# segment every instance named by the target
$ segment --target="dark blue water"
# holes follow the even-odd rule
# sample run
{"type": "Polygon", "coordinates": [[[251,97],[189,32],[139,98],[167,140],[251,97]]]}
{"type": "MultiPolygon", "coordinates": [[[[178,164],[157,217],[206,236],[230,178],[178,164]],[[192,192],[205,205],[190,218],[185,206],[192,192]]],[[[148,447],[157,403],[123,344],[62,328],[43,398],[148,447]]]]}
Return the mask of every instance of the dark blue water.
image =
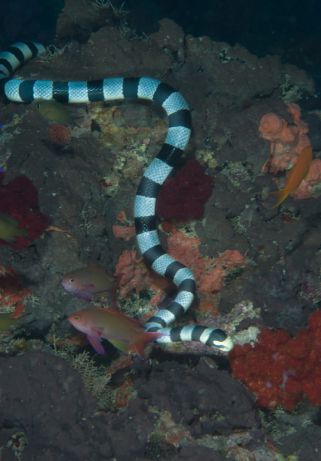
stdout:
{"type": "MultiPolygon", "coordinates": [[[[321,81],[321,29],[320,25],[321,9],[321,0],[270,0],[266,2],[254,0],[200,0],[196,1],[176,0],[112,0],[116,8],[123,4],[125,9],[129,11],[128,24],[139,33],[149,33],[157,29],[158,20],[165,17],[171,18],[181,26],[185,32],[196,36],[207,35],[215,40],[227,42],[231,44],[239,43],[257,55],[278,54],[284,62],[289,62],[307,70],[317,81],[321,81]]],[[[0,0],[0,47],[2,48],[17,40],[33,39],[48,43],[54,41],[57,16],[63,7],[65,0],[0,0]]],[[[79,1],[83,8],[91,9],[95,0],[79,1]]]]}

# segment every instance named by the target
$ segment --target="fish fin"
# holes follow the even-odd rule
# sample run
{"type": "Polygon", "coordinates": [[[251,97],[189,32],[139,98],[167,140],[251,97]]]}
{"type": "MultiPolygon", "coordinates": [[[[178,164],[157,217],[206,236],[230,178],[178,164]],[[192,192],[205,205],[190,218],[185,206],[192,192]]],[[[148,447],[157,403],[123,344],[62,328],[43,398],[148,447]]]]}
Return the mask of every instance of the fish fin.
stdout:
{"type": "Polygon", "coordinates": [[[102,355],[105,354],[105,351],[100,339],[95,336],[93,336],[87,335],[87,339],[90,344],[97,353],[102,355]]]}
{"type": "Polygon", "coordinates": [[[96,287],[97,286],[93,283],[90,283],[82,286],[84,287],[82,288],[87,289],[95,289],[96,287]]]}
{"type": "Polygon", "coordinates": [[[87,264],[87,268],[101,270],[105,268],[103,266],[96,262],[95,262],[92,261],[87,264]]]}
{"type": "Polygon", "coordinates": [[[93,296],[87,292],[86,291],[82,292],[83,291],[79,291],[72,293],[73,294],[77,297],[86,301],[90,302],[93,298],[93,296]]]}
{"type": "Polygon", "coordinates": [[[128,344],[126,342],[119,340],[114,340],[108,339],[109,342],[116,348],[125,353],[128,353],[128,344]]]}
{"type": "Polygon", "coordinates": [[[8,236],[6,237],[0,238],[0,240],[1,240],[8,243],[14,243],[16,241],[16,237],[14,236],[8,236]]]}
{"type": "Polygon", "coordinates": [[[128,352],[137,354],[139,357],[144,358],[145,356],[144,350],[148,344],[163,336],[163,334],[159,332],[145,332],[141,334],[135,342],[130,344],[128,348],[128,352]]]}
{"type": "Polygon", "coordinates": [[[283,188],[277,191],[271,192],[271,196],[272,195],[276,197],[276,201],[272,208],[276,208],[278,207],[285,201],[289,194],[289,191],[285,188],[283,188]]]}
{"type": "Polygon", "coordinates": [[[76,296],[89,302],[94,298],[94,294],[91,293],[91,291],[95,290],[96,286],[95,284],[87,284],[82,286],[81,290],[79,290],[77,295],[76,296]]]}

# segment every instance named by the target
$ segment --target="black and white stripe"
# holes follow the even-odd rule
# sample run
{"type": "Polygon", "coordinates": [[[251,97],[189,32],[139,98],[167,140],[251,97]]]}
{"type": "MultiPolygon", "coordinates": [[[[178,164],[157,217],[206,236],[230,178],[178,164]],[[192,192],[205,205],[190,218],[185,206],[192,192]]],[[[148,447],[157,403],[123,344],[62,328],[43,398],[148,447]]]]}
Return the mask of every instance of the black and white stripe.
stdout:
{"type": "Polygon", "coordinates": [[[160,343],[169,343],[177,341],[196,341],[228,351],[232,348],[232,340],[221,330],[198,325],[169,328],[167,326],[189,309],[195,297],[196,286],[194,276],[189,269],[174,259],[163,250],[158,237],[156,215],[156,199],[161,186],[177,165],[189,141],[191,133],[191,119],[188,105],[182,95],[166,84],[149,77],[127,78],[117,77],[94,81],[77,81],[57,82],[49,80],[31,80],[9,79],[13,72],[28,59],[45,51],[41,44],[30,42],[13,44],[7,51],[0,53],[0,83],[3,96],[10,101],[29,103],[35,100],[54,100],[66,103],[88,103],[96,101],[135,100],[148,100],[163,108],[168,118],[168,129],[166,139],[157,157],[153,160],[144,173],[135,198],[134,213],[138,245],[143,257],[155,272],[171,280],[179,288],[176,297],[165,309],[160,309],[145,325],[146,331],[158,331],[164,334],[156,341],[160,343]]]}

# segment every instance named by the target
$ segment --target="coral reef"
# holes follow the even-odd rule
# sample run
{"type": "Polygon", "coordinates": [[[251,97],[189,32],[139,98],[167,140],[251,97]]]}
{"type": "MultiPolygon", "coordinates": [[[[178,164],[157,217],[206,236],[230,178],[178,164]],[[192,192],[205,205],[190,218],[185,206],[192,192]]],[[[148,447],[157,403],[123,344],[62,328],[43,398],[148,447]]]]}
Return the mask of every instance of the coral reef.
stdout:
{"type": "Polygon", "coordinates": [[[200,251],[201,240],[195,236],[189,236],[178,230],[174,229],[167,239],[168,251],[174,258],[191,268],[197,281],[198,289],[200,293],[214,293],[220,291],[224,284],[224,279],[230,271],[244,267],[245,263],[245,257],[237,250],[226,250],[216,258],[202,255],[200,251]]]}
{"type": "Polygon", "coordinates": [[[63,147],[68,145],[71,141],[72,134],[71,129],[70,127],[67,127],[62,124],[54,123],[53,123],[49,125],[48,130],[48,137],[51,142],[56,145],[59,146],[63,147]]]}
{"type": "Polygon", "coordinates": [[[105,367],[101,366],[97,366],[93,359],[87,351],[84,351],[78,354],[75,354],[72,347],[64,345],[66,346],[55,350],[56,355],[68,361],[71,365],[81,376],[84,386],[97,401],[98,407],[100,409],[109,410],[114,408],[114,402],[113,391],[108,385],[112,376],[108,373],[107,374],[105,367]]]}
{"type": "Polygon", "coordinates": [[[319,198],[321,194],[321,159],[313,159],[308,172],[306,176],[302,181],[300,185],[296,191],[292,195],[293,198],[298,199],[319,198]]]}
{"type": "MultiPolygon", "coordinates": [[[[137,294],[145,290],[150,290],[160,294],[169,284],[166,279],[156,274],[149,268],[138,254],[136,250],[124,250],[120,256],[116,265],[115,272],[115,276],[118,281],[119,294],[120,298],[125,298],[134,290],[137,294]]],[[[151,303],[153,304],[158,303],[156,299],[151,303]]]]}
{"type": "Polygon", "coordinates": [[[22,175],[15,178],[6,184],[0,183],[0,212],[8,215],[18,221],[20,228],[28,230],[28,235],[24,236],[19,236],[11,243],[0,240],[0,244],[5,244],[17,249],[22,249],[28,246],[37,238],[42,234],[49,224],[49,218],[39,211],[38,200],[38,193],[36,188],[30,180],[25,176],[22,175]]]}
{"type": "Polygon", "coordinates": [[[242,346],[236,346],[230,354],[230,361],[233,375],[244,383],[256,396],[258,405],[270,409],[281,406],[287,410],[293,410],[304,396],[314,405],[321,406],[321,376],[320,365],[321,343],[321,311],[319,310],[310,315],[307,328],[299,331],[293,338],[284,330],[275,330],[264,328],[261,332],[256,345],[247,344],[242,346]]]}
{"type": "Polygon", "coordinates": [[[94,103],[89,106],[88,111],[88,117],[91,121],[95,135],[104,148],[112,152],[117,151],[112,166],[107,175],[104,176],[101,183],[105,189],[106,196],[114,196],[118,191],[120,180],[129,180],[131,181],[139,176],[142,168],[146,166],[151,153],[151,145],[155,142],[161,142],[165,134],[166,126],[164,121],[154,118],[152,113],[148,107],[140,106],[130,106],[118,107],[114,105],[110,107],[100,103],[94,103]]]}
{"type": "Polygon", "coordinates": [[[288,170],[292,168],[303,149],[311,145],[309,138],[307,134],[309,130],[307,125],[301,118],[301,109],[297,104],[293,103],[287,106],[289,113],[294,121],[290,125],[286,120],[274,113],[264,114],[260,121],[259,128],[259,132],[263,138],[271,142],[270,149],[270,157],[261,169],[264,173],[268,172],[274,174],[280,171],[288,170]]]}
{"type": "Polygon", "coordinates": [[[6,330],[1,326],[2,322],[7,323],[5,319],[9,316],[8,320],[10,325],[23,314],[25,307],[24,301],[26,297],[31,295],[31,290],[23,286],[20,276],[12,268],[8,268],[5,273],[0,275],[0,330],[6,330]]]}
{"type": "Polygon", "coordinates": [[[126,241],[128,241],[132,239],[135,235],[135,228],[134,226],[114,225],[112,227],[113,234],[115,237],[116,238],[120,238],[126,241]]]}
{"type": "MultiPolygon", "coordinates": [[[[57,148],[48,141],[48,123],[33,105],[5,104],[1,103],[0,166],[6,168],[8,181],[22,173],[28,175],[39,192],[40,206],[56,224],[69,230],[73,239],[57,232],[44,239],[38,239],[19,253],[4,245],[1,249],[1,265],[14,268],[29,279],[36,302],[28,301],[28,315],[23,316],[10,346],[1,347],[1,388],[4,393],[0,425],[0,443],[3,459],[13,459],[10,441],[25,440],[20,434],[24,430],[28,443],[21,456],[22,461],[66,458],[70,461],[82,459],[172,459],[226,459],[228,455],[268,460],[283,459],[274,452],[276,443],[285,460],[295,456],[299,461],[318,460],[321,444],[318,409],[307,403],[291,413],[276,411],[257,412],[250,396],[250,406],[244,404],[245,388],[237,383],[216,367],[228,368],[225,358],[198,358],[215,353],[205,348],[179,351],[155,348],[148,363],[130,364],[132,381],[123,382],[123,370],[116,371],[109,384],[118,391],[117,402],[124,407],[121,412],[102,414],[84,390],[80,376],[66,363],[48,354],[27,352],[41,343],[47,350],[51,345],[42,341],[54,323],[59,339],[78,346],[65,319],[81,302],[67,297],[60,285],[62,274],[96,260],[112,272],[122,252],[133,250],[134,242],[114,237],[112,224],[125,226],[114,231],[128,237],[133,201],[143,169],[159,150],[165,136],[166,123],[161,114],[148,104],[97,105],[89,103],[87,120],[78,129],[73,128],[73,137],[69,149],[57,148]],[[129,220],[114,221],[118,210],[126,210],[129,220]]],[[[211,279],[205,290],[219,288],[219,292],[201,294],[200,305],[181,318],[183,323],[203,317],[201,323],[248,332],[243,340],[254,338],[261,325],[287,329],[293,334],[306,323],[308,313],[320,302],[320,206],[316,200],[306,201],[286,219],[284,213],[272,214],[257,198],[260,191],[271,183],[269,178],[259,173],[267,156],[257,133],[257,122],[263,114],[273,111],[285,117],[283,98],[305,96],[304,117],[309,124],[311,141],[313,125],[308,121],[309,95],[314,95],[313,83],[303,70],[281,63],[277,57],[258,58],[240,46],[233,46],[204,37],[185,36],[183,30],[170,20],[161,20],[159,31],[140,38],[133,32],[129,41],[125,31],[107,24],[100,10],[77,0],[65,0],[64,31],[59,28],[58,39],[83,36],[49,56],[32,61],[19,70],[19,76],[65,80],[96,80],[110,76],[152,75],[179,89],[193,109],[193,138],[188,155],[196,152],[200,161],[211,169],[210,174],[215,182],[215,191],[208,200],[204,220],[187,224],[173,242],[186,239],[191,264],[205,277],[207,271],[211,279]],[[308,298],[298,295],[308,274],[312,275],[308,298]],[[248,259],[243,269],[240,255],[227,254],[220,262],[220,256],[227,249],[237,250],[248,259]],[[246,303],[252,307],[252,315],[240,315],[246,303]],[[235,269],[229,267],[229,258],[235,256],[235,269]],[[86,26],[78,28],[79,13],[86,26]],[[92,27],[97,16],[103,21],[92,27]]],[[[172,287],[159,288],[135,252],[124,256],[122,296],[119,303],[126,313],[144,318],[151,315],[151,299],[163,297],[172,287]]],[[[109,353],[105,359],[92,358],[93,367],[105,366],[115,358],[109,353]]],[[[174,223],[162,222],[162,228],[172,233],[174,223]]],[[[315,130],[315,138],[320,141],[320,130],[315,130]]],[[[167,235],[161,234],[165,247],[167,235]]]]}
{"type": "MultiPolygon", "coordinates": [[[[294,123],[289,123],[283,118],[274,113],[264,114],[260,121],[259,130],[262,137],[271,142],[270,149],[270,157],[265,163],[262,168],[262,172],[275,174],[281,171],[290,171],[287,175],[286,179],[290,177],[295,165],[299,162],[305,149],[311,147],[311,143],[308,135],[309,129],[307,123],[301,119],[301,108],[296,104],[292,103],[287,106],[294,123]]],[[[306,175],[302,168],[302,179],[298,187],[290,191],[290,195],[296,199],[305,199],[313,197],[315,198],[321,195],[321,159],[310,160],[306,175]]]]}
{"type": "Polygon", "coordinates": [[[128,241],[134,237],[136,233],[135,232],[135,227],[128,219],[124,210],[117,212],[116,219],[119,224],[115,224],[112,226],[112,230],[114,237],[122,239],[126,241],[128,241]]]}
{"type": "Polygon", "coordinates": [[[186,163],[174,176],[167,179],[161,189],[157,202],[156,210],[158,215],[162,218],[167,220],[172,219],[183,221],[191,219],[199,219],[203,217],[205,204],[212,193],[213,185],[213,178],[205,173],[204,168],[196,159],[189,159],[186,163]]]}
{"type": "MultiPolygon", "coordinates": [[[[200,248],[201,242],[199,238],[195,236],[188,235],[172,226],[170,226],[170,232],[167,238],[168,253],[174,258],[181,262],[192,270],[196,279],[200,296],[200,311],[208,311],[215,312],[215,294],[221,290],[224,285],[224,280],[227,275],[238,271],[244,267],[245,263],[245,257],[237,250],[226,250],[216,258],[201,255],[200,248]]],[[[116,265],[115,275],[118,281],[119,295],[121,299],[124,298],[134,291],[138,294],[146,290],[152,291],[153,295],[150,301],[151,305],[157,305],[164,296],[164,291],[170,287],[170,283],[150,270],[146,265],[142,259],[138,257],[136,250],[124,250],[120,256],[116,265]]]]}

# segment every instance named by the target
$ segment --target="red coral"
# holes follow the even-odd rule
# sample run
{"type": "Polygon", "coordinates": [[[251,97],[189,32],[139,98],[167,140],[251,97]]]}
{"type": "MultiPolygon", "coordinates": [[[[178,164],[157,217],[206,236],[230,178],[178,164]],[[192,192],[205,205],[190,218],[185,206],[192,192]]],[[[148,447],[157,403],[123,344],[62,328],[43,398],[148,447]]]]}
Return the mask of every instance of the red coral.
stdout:
{"type": "Polygon", "coordinates": [[[16,249],[21,249],[26,247],[32,243],[49,225],[49,218],[39,211],[38,202],[38,191],[28,177],[22,175],[15,178],[7,184],[2,184],[3,176],[0,177],[0,212],[9,216],[18,221],[20,227],[28,231],[28,236],[18,236],[14,243],[9,243],[0,239],[0,245],[8,245],[16,249]]]}
{"type": "Polygon", "coordinates": [[[25,308],[25,306],[23,302],[25,298],[31,294],[31,291],[23,286],[19,276],[13,269],[7,269],[4,275],[0,276],[0,301],[1,305],[0,314],[6,313],[10,313],[12,319],[16,319],[21,316],[25,308]]]}
{"type": "Polygon", "coordinates": [[[262,330],[258,342],[253,346],[247,344],[243,346],[236,346],[230,354],[230,362],[234,376],[244,382],[251,391],[255,393],[259,405],[266,408],[274,408],[279,405],[288,410],[293,410],[298,403],[305,396],[313,405],[321,405],[321,310],[315,312],[310,316],[308,327],[300,331],[292,338],[283,330],[272,330],[267,328],[262,330]]]}
{"type": "Polygon", "coordinates": [[[68,145],[71,141],[72,135],[71,128],[58,123],[54,123],[49,126],[48,131],[48,136],[51,142],[59,146],[64,146],[68,145]]]}
{"type": "Polygon", "coordinates": [[[205,174],[203,166],[196,159],[189,159],[182,169],[174,176],[166,180],[160,192],[157,202],[157,213],[161,218],[168,219],[175,219],[185,221],[191,219],[200,219],[204,213],[204,206],[211,194],[213,187],[213,178],[205,174]]]}

